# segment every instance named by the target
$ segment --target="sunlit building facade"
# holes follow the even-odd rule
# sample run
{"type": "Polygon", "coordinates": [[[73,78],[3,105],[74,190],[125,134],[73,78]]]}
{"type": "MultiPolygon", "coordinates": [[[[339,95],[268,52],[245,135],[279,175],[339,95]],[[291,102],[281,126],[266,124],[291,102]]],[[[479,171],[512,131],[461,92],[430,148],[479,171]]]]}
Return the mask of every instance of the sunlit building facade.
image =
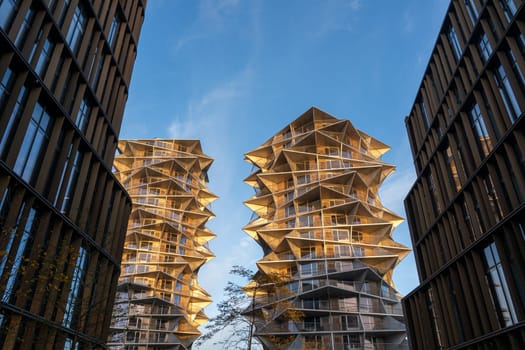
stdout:
{"type": "Polygon", "coordinates": [[[120,153],[116,156],[114,165],[117,177],[130,194],[133,204],[128,226],[122,261],[122,268],[115,300],[109,345],[111,349],[190,349],[193,342],[200,334],[198,327],[208,320],[202,309],[212,301],[209,295],[198,283],[197,275],[201,266],[214,256],[208,248],[208,241],[215,236],[205,225],[213,215],[209,206],[217,197],[207,189],[208,171],[213,159],[203,154],[199,140],[148,139],[144,140],[123,140],[119,142],[120,153]]]}
{"type": "Polygon", "coordinates": [[[257,262],[259,274],[281,277],[278,283],[286,288],[272,289],[278,292],[266,293],[269,287],[263,285],[255,294],[255,303],[247,314],[256,320],[256,336],[266,349],[403,349],[407,347],[405,328],[400,299],[392,280],[393,269],[410,250],[392,239],[392,231],[403,219],[382,205],[378,193],[381,183],[395,168],[379,159],[390,147],[354,127],[349,120],[336,118],[316,108],[311,108],[264,143],[244,156],[255,168],[245,181],[257,192],[244,203],[254,212],[252,219],[243,229],[263,248],[264,257],[257,262]]]}
{"type": "Polygon", "coordinates": [[[104,349],[111,318],[112,300],[107,296],[115,294],[127,221],[132,201],[113,175],[111,170],[144,14],[145,0],[126,1],[107,0],[0,0],[0,349],[104,349]]]}
{"type": "Polygon", "coordinates": [[[405,204],[421,284],[403,300],[411,349],[523,349],[525,342],[525,124],[523,116],[525,109],[525,19],[524,2],[515,0],[453,0],[450,4],[413,106],[406,123],[418,178],[407,196],[405,204]]]}

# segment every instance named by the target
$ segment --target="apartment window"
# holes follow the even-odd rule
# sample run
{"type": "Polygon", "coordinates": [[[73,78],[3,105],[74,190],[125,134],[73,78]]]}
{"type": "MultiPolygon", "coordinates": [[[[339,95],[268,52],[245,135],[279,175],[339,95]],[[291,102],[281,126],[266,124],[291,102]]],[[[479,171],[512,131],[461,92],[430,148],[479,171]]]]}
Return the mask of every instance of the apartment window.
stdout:
{"type": "Polygon", "coordinates": [[[176,253],[177,251],[176,245],[172,244],[166,244],[165,247],[165,251],[169,253],[176,253]]]}
{"type": "Polygon", "coordinates": [[[351,238],[352,242],[361,242],[363,238],[363,233],[359,231],[352,231],[351,238]]]}
{"type": "Polygon", "coordinates": [[[317,263],[309,263],[301,265],[300,264],[301,270],[301,275],[305,276],[309,276],[314,275],[318,273],[318,267],[317,263]]]}
{"type": "Polygon", "coordinates": [[[494,217],[497,222],[503,217],[503,212],[502,212],[498,197],[491,174],[486,174],[483,179],[483,181],[487,195],[489,199],[489,203],[494,217]]]}
{"type": "Polygon", "coordinates": [[[67,327],[71,327],[73,323],[75,314],[78,308],[79,302],[79,298],[86,268],[87,252],[84,247],[80,247],[79,253],[76,260],[67,301],[65,308],[64,316],[62,322],[62,326],[67,327]]]}
{"type": "Polygon", "coordinates": [[[344,240],[348,240],[349,238],[349,234],[348,230],[332,230],[333,240],[339,241],[344,240]]]}
{"type": "Polygon", "coordinates": [[[521,85],[522,89],[523,88],[525,87],[525,77],[517,61],[516,57],[512,51],[513,50],[508,50],[507,52],[507,56],[511,65],[512,68],[515,74],[519,79],[518,81],[521,85]]]}
{"type": "Polygon", "coordinates": [[[21,49],[25,41],[26,36],[31,26],[31,23],[33,19],[34,15],[34,10],[31,8],[29,8],[26,13],[25,15],[22,23],[15,40],[15,45],[19,48],[21,49]]]}
{"type": "Polygon", "coordinates": [[[326,161],[325,162],[325,168],[328,169],[337,169],[341,167],[340,162],[339,160],[335,159],[331,159],[326,161]]]}
{"type": "Polygon", "coordinates": [[[15,131],[23,110],[23,108],[27,95],[27,90],[25,86],[22,86],[17,98],[15,105],[9,117],[6,127],[4,131],[0,136],[0,155],[3,155],[5,145],[9,142],[14,131],[15,131]]]}
{"type": "Polygon", "coordinates": [[[352,152],[349,150],[343,150],[342,153],[342,157],[345,158],[352,158],[352,152]]]}
{"type": "Polygon", "coordinates": [[[308,247],[302,247],[300,251],[301,253],[301,259],[311,259],[316,258],[316,250],[315,246],[310,246],[308,247]]]}
{"type": "Polygon", "coordinates": [[[478,48],[481,56],[484,62],[488,62],[487,61],[492,53],[492,51],[493,51],[486,33],[483,33],[480,37],[478,41],[478,48]]]}
{"type": "Polygon", "coordinates": [[[516,313],[505,275],[502,263],[495,242],[491,242],[483,251],[487,270],[486,273],[487,281],[491,290],[495,305],[501,325],[505,327],[515,324],[518,322],[516,313]]]}
{"type": "Polygon", "coordinates": [[[467,11],[472,22],[474,24],[476,23],[479,16],[474,0],[464,0],[465,5],[467,9],[467,11]]]}
{"type": "Polygon", "coordinates": [[[517,9],[514,0],[500,0],[500,4],[504,12],[504,14],[508,22],[510,22],[514,16],[515,14],[517,9]]]}
{"type": "Polygon", "coordinates": [[[314,317],[305,317],[303,321],[303,326],[305,330],[306,331],[318,331],[322,330],[321,323],[321,319],[318,315],[314,317]]]}
{"type": "Polygon", "coordinates": [[[137,273],[144,273],[149,271],[149,266],[147,265],[137,265],[137,273]]]}
{"type": "Polygon", "coordinates": [[[423,115],[426,128],[428,128],[430,125],[430,119],[426,106],[425,102],[422,99],[420,102],[420,105],[423,115]]]}
{"type": "Polygon", "coordinates": [[[14,82],[15,78],[15,74],[14,74],[12,69],[8,67],[5,73],[0,82],[0,112],[2,112],[5,107],[5,105],[7,101],[8,96],[11,95],[14,82]]]}
{"type": "Polygon", "coordinates": [[[66,40],[72,52],[76,54],[80,45],[81,40],[85,30],[86,22],[86,18],[85,14],[83,10],[79,5],[75,9],[71,23],[69,27],[68,32],[66,36],[66,40]]]}
{"type": "Polygon", "coordinates": [[[323,349],[323,347],[322,336],[316,335],[305,335],[304,338],[304,345],[305,349],[323,349]]]}
{"type": "Polygon", "coordinates": [[[104,63],[105,59],[105,55],[101,54],[103,55],[100,55],[98,62],[95,68],[94,75],[91,85],[92,89],[96,89],[102,70],[104,63]]]}
{"type": "Polygon", "coordinates": [[[310,175],[306,174],[308,175],[301,175],[297,177],[297,181],[298,185],[310,183],[311,182],[310,175]]]}
{"type": "Polygon", "coordinates": [[[140,253],[138,256],[138,260],[141,262],[150,262],[152,257],[153,256],[149,253],[140,253]]]}
{"type": "Polygon", "coordinates": [[[447,34],[449,41],[450,45],[452,46],[453,50],[452,50],[457,60],[461,57],[462,51],[458,38],[457,34],[453,26],[451,24],[448,29],[447,34]]]}
{"type": "Polygon", "coordinates": [[[349,246],[335,246],[334,249],[334,253],[336,257],[348,257],[352,256],[351,249],[351,247],[349,246]]]}
{"type": "Polygon", "coordinates": [[[35,67],[35,71],[42,77],[44,76],[46,70],[49,63],[50,59],[54,46],[54,44],[52,40],[48,37],[45,41],[41,52],[35,67]]]}
{"type": "Polygon", "coordinates": [[[299,217],[299,226],[302,227],[311,227],[315,225],[314,222],[314,216],[310,215],[306,215],[308,216],[303,216],[299,217]]]}
{"type": "Polygon", "coordinates": [[[366,256],[365,255],[365,249],[362,247],[356,246],[352,246],[352,252],[353,256],[358,257],[366,256]]]}
{"type": "Polygon", "coordinates": [[[479,105],[476,102],[471,108],[469,113],[471,118],[473,132],[478,142],[481,146],[482,153],[485,157],[492,149],[492,142],[488,131],[483,117],[481,113],[479,105]]]}
{"type": "Polygon", "coordinates": [[[302,301],[302,305],[304,309],[319,309],[321,308],[319,299],[303,299],[302,301]]]}
{"type": "Polygon", "coordinates": [[[452,152],[450,147],[447,147],[446,152],[446,157],[449,170],[449,172],[452,181],[455,186],[456,191],[460,190],[461,186],[456,164],[453,153],[452,152]]]}
{"type": "Polygon", "coordinates": [[[505,107],[512,122],[515,122],[521,113],[521,109],[519,105],[515,95],[512,87],[506,73],[502,65],[499,65],[495,72],[495,77],[499,92],[503,100],[505,107]]]}
{"type": "Polygon", "coordinates": [[[339,148],[337,147],[325,147],[324,153],[327,155],[334,156],[338,156],[339,154],[339,148]]]}
{"type": "Polygon", "coordinates": [[[292,204],[291,206],[285,207],[285,216],[287,217],[295,215],[295,208],[292,204]]]}
{"type": "Polygon", "coordinates": [[[86,127],[88,123],[89,113],[90,115],[91,108],[86,98],[84,98],[81,102],[80,106],[75,122],[76,126],[83,132],[85,132],[86,127]]]}
{"type": "Polygon", "coordinates": [[[13,15],[18,11],[21,0],[0,0],[0,27],[4,28],[5,31],[7,31],[7,27],[10,25],[13,18],[13,15]]]}
{"type": "Polygon", "coordinates": [[[335,215],[331,215],[331,225],[335,226],[336,225],[346,225],[346,216],[343,214],[339,214],[335,215]]]}
{"type": "Polygon", "coordinates": [[[37,103],[35,107],[17,158],[13,170],[25,180],[29,182],[31,181],[35,170],[38,166],[37,163],[40,159],[43,153],[45,147],[49,139],[52,121],[48,113],[40,103],[37,103]]]}
{"type": "Polygon", "coordinates": [[[343,330],[347,330],[358,329],[359,327],[358,316],[356,315],[343,315],[345,316],[341,316],[341,322],[342,328],[343,330]]]}
{"type": "Polygon", "coordinates": [[[153,243],[148,241],[141,241],[140,244],[140,249],[147,250],[152,250],[153,248],[153,243]]]}
{"type": "Polygon", "coordinates": [[[285,202],[288,202],[292,200],[294,196],[294,191],[290,191],[285,193],[285,202]]]}
{"type": "Polygon", "coordinates": [[[362,347],[361,340],[359,335],[343,335],[343,349],[362,349],[362,347]]]}
{"type": "Polygon", "coordinates": [[[118,31],[120,21],[117,17],[113,17],[108,38],[107,40],[111,48],[112,46],[113,48],[113,43],[118,31]]]}
{"type": "Polygon", "coordinates": [[[79,150],[77,150],[73,159],[71,171],[69,176],[65,190],[64,196],[60,210],[61,212],[66,213],[69,211],[72,202],[74,191],[77,181],[83,157],[83,153],[79,150]]]}
{"type": "MultiPolygon", "coordinates": [[[[4,302],[9,303],[15,294],[14,292],[16,288],[15,284],[19,278],[22,271],[21,267],[24,260],[24,256],[28,247],[30,244],[32,233],[37,225],[36,215],[37,213],[35,209],[31,208],[25,223],[18,245],[15,256],[12,260],[8,277],[5,283],[5,289],[1,300],[4,302]]],[[[8,254],[5,254],[2,260],[0,272],[4,269],[7,259],[8,254]]],[[[10,233],[13,238],[17,234],[17,229],[16,228],[10,233]]],[[[22,218],[23,207],[19,214],[18,221],[22,218]]],[[[9,247],[12,243],[12,239],[8,245],[9,247]]]]}

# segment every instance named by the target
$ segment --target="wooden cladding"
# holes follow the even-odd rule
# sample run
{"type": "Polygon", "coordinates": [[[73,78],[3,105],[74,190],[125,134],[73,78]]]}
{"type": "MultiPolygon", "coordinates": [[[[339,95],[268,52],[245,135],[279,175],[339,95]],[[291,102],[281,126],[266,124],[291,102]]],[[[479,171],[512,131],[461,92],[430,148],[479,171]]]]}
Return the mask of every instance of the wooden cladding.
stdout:
{"type": "Polygon", "coordinates": [[[140,30],[143,21],[145,1],[17,0],[0,2],[0,223],[1,227],[0,260],[0,344],[3,349],[36,348],[104,348],[111,317],[111,302],[106,297],[115,293],[127,221],[131,208],[130,198],[111,172],[140,30]]]}
{"type": "Polygon", "coordinates": [[[421,285],[404,300],[412,349],[486,349],[490,348],[521,349],[525,332],[520,324],[525,318],[524,277],[525,255],[524,215],[525,201],[525,123],[523,117],[525,106],[525,35],[523,2],[512,0],[491,1],[453,0],[450,5],[414,104],[406,122],[418,177],[407,197],[405,203],[421,285]]]}

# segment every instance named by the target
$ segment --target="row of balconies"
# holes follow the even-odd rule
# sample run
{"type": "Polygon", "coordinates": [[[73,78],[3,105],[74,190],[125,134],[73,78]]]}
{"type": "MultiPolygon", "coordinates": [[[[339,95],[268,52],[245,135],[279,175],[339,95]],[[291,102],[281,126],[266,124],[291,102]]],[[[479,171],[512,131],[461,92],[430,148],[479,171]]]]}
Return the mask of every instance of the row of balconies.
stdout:
{"type": "Polygon", "coordinates": [[[390,316],[371,315],[356,314],[354,315],[341,315],[306,317],[299,321],[295,322],[291,321],[284,323],[271,323],[259,329],[258,333],[263,334],[291,333],[304,332],[310,333],[315,332],[354,331],[386,331],[399,332],[405,330],[405,325],[401,322],[390,316]]]}
{"type": "MultiPolygon", "coordinates": [[[[359,293],[365,293],[377,297],[384,298],[383,303],[390,313],[401,313],[401,307],[396,298],[396,291],[389,287],[379,288],[375,282],[367,282],[345,281],[333,279],[313,279],[311,280],[295,281],[287,284],[287,289],[281,290],[277,289],[274,293],[256,296],[256,303],[259,305],[265,305],[280,301],[304,293],[327,286],[333,286],[348,291],[359,293]]],[[[343,311],[353,311],[345,309],[353,307],[346,305],[343,311]]],[[[336,298],[331,301],[335,300],[339,303],[341,299],[336,298]]],[[[339,304],[338,308],[342,308],[341,304],[339,304]]],[[[336,295],[333,291],[332,294],[336,295]]]]}

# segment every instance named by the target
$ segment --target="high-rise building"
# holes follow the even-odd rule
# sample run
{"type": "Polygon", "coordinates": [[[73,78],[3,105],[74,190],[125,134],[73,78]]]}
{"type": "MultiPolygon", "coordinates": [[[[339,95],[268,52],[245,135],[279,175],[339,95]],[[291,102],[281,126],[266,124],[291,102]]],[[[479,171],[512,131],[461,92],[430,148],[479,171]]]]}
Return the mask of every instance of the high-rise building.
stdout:
{"type": "Polygon", "coordinates": [[[522,349],[525,342],[525,126],[523,115],[525,108],[525,2],[516,0],[453,0],[450,4],[414,104],[406,122],[417,175],[417,179],[405,201],[420,282],[419,286],[404,299],[411,349],[522,349]]]}
{"type": "Polygon", "coordinates": [[[336,118],[316,108],[311,108],[260,146],[246,154],[245,159],[254,165],[254,170],[245,181],[257,191],[245,204],[254,211],[254,216],[244,230],[259,243],[265,256],[257,262],[259,274],[268,276],[268,281],[276,281],[277,286],[262,283],[255,292],[255,302],[247,313],[256,320],[256,335],[266,349],[403,349],[407,347],[405,328],[400,299],[392,280],[393,268],[410,252],[408,248],[392,240],[392,231],[403,219],[383,206],[378,195],[379,188],[386,177],[394,171],[394,167],[381,161],[381,156],[389,150],[388,146],[354,127],[349,120],[336,118]]]}
{"type": "Polygon", "coordinates": [[[0,4],[0,349],[97,349],[105,347],[111,316],[112,296],[116,290],[127,218],[131,209],[131,200],[113,175],[111,170],[144,13],[145,0],[126,1],[108,0],[2,0],[0,4]]]}
{"type": "Polygon", "coordinates": [[[205,225],[213,215],[209,204],[217,198],[206,186],[208,179],[207,173],[213,159],[203,154],[199,140],[150,139],[146,140],[125,140],[118,142],[121,153],[116,156],[114,165],[117,176],[132,198],[132,212],[129,219],[121,270],[113,313],[109,343],[110,349],[190,349],[193,342],[200,334],[198,327],[208,320],[202,309],[212,301],[209,295],[198,283],[197,274],[201,266],[214,256],[208,248],[208,241],[215,236],[205,225]]]}

